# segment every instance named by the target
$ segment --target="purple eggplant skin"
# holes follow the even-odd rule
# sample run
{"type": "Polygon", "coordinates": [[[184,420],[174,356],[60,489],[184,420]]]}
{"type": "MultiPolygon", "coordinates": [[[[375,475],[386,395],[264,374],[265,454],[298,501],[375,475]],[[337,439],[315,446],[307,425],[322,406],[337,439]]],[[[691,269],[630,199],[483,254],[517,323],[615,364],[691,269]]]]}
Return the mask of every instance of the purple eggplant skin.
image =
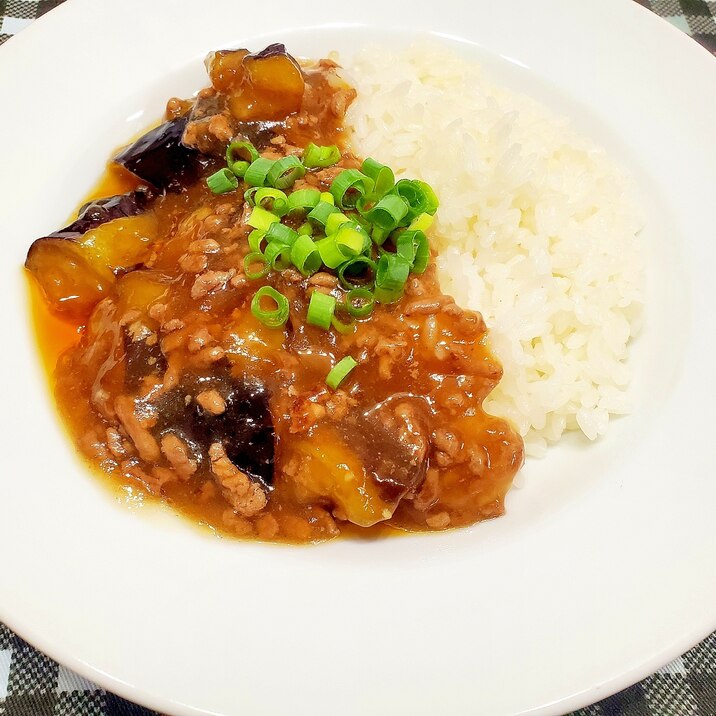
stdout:
{"type": "Polygon", "coordinates": [[[249,56],[256,59],[263,59],[279,55],[288,55],[284,44],[280,43],[273,43],[257,53],[251,53],[249,56]]]}
{"type": "Polygon", "coordinates": [[[188,118],[183,116],[168,121],[145,134],[117,155],[113,160],[158,190],[178,193],[185,186],[196,180],[202,164],[200,153],[182,144],[182,138],[188,118]]]}
{"type": "Polygon", "coordinates": [[[87,203],[80,210],[77,219],[63,229],[50,233],[47,237],[74,239],[91,230],[114,219],[138,215],[144,212],[154,197],[153,191],[147,187],[141,187],[136,190],[128,193],[95,200],[87,203]]]}
{"type": "Polygon", "coordinates": [[[239,380],[231,375],[229,366],[219,363],[210,375],[185,375],[178,386],[164,394],[156,406],[157,421],[152,430],[157,440],[167,430],[176,432],[187,442],[200,460],[209,462],[209,447],[214,443],[222,444],[230,461],[239,469],[266,489],[271,489],[273,481],[276,435],[272,417],[269,407],[269,392],[264,384],[254,379],[239,380]],[[222,414],[215,415],[204,410],[195,399],[201,391],[215,389],[225,401],[226,409],[222,414]]]}

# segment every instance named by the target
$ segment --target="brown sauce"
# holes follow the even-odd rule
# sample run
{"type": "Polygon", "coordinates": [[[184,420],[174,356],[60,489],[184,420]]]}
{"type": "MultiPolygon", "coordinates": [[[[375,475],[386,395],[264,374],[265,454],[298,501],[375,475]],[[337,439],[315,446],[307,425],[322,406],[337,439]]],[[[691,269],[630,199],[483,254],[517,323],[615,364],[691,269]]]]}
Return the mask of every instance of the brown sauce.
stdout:
{"type": "MultiPolygon", "coordinates": [[[[278,541],[311,542],[343,535],[382,536],[395,528],[436,531],[502,515],[505,495],[523,458],[522,441],[509,424],[482,411],[482,401],[501,378],[501,368],[489,350],[486,327],[479,314],[462,310],[441,293],[432,261],[425,274],[410,276],[401,301],[379,306],[348,335],[306,324],[307,304],[313,291],[343,295],[333,275],[323,272],[306,279],[294,270],[273,271],[260,280],[246,280],[242,261],[247,252],[246,208],[238,193],[213,195],[202,178],[222,164],[209,160],[202,176],[178,192],[159,195],[144,214],[117,219],[99,228],[89,242],[103,282],[90,314],[60,315],[31,276],[32,313],[43,361],[50,375],[58,410],[82,456],[122,491],[157,496],[188,517],[230,535],[278,541]],[[242,401],[244,386],[258,385],[268,405],[275,441],[270,486],[247,478],[213,436],[203,445],[202,415],[217,424],[230,414],[235,386],[242,401]],[[271,285],[291,301],[290,319],[283,329],[267,328],[250,313],[251,299],[261,285],[271,285]],[[327,388],[325,378],[333,364],[348,354],[360,362],[337,391],[327,388]],[[112,277],[102,273],[107,264],[115,267],[112,277]],[[124,242],[119,252],[115,235],[124,242]]],[[[281,123],[252,129],[272,135],[261,154],[280,157],[311,141],[344,146],[339,167],[310,173],[296,185],[327,190],[338,169],[360,165],[344,144],[341,119],[351,93],[333,81],[331,64],[308,73],[301,105],[281,123]]],[[[135,190],[142,183],[130,172],[112,163],[86,201],[135,190]]],[[[200,142],[208,143],[235,129],[234,118],[223,110],[225,122],[202,120],[200,142]]],[[[231,106],[252,122],[259,113],[244,90],[231,106]]],[[[171,101],[168,114],[187,109],[178,101],[171,101]]],[[[276,123],[276,98],[271,95],[272,122],[276,123]]]]}

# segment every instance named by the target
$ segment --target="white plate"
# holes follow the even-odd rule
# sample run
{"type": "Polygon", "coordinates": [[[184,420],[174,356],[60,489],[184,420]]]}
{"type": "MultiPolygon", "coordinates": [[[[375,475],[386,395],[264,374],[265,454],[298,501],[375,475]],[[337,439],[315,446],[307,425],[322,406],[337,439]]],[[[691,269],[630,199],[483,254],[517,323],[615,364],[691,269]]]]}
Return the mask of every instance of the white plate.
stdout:
{"type": "Polygon", "coordinates": [[[713,446],[715,254],[713,226],[716,167],[714,136],[716,62],[691,40],[631,2],[576,3],[571,0],[411,3],[409,12],[379,0],[357,3],[124,0],[112,4],[73,0],[39,21],[0,51],[2,164],[0,230],[4,248],[0,300],[4,307],[0,475],[0,618],[22,636],[71,668],[130,699],[171,713],[270,714],[306,713],[475,714],[560,713],[606,696],[653,671],[716,628],[716,469],[713,446]],[[158,509],[132,511],[116,503],[78,463],[51,407],[30,332],[20,266],[31,240],[57,227],[92,184],[110,150],[158,116],[167,96],[188,94],[205,82],[200,59],[212,48],[284,40],[296,54],[315,55],[339,48],[346,56],[370,39],[402,41],[420,31],[439,32],[459,50],[484,62],[493,76],[567,114],[634,172],[645,195],[650,265],[647,328],[633,350],[640,391],[635,415],[614,423],[607,438],[591,447],[572,440],[525,468],[527,487],[509,494],[507,517],[459,532],[371,542],[342,541],[301,550],[217,539],[158,509]]]}

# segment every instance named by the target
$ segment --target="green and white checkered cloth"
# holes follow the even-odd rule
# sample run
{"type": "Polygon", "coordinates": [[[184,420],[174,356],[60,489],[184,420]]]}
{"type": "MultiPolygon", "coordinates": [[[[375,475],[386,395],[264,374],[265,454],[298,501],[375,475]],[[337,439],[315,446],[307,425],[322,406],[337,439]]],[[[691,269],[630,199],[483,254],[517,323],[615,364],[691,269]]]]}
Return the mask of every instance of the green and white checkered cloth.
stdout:
{"type": "MultiPolygon", "coordinates": [[[[40,653],[0,623],[0,716],[153,716],[153,712],[121,699],[78,676],[40,653]]],[[[641,682],[596,704],[575,712],[570,716],[716,716],[716,632],[699,645],[641,682]]],[[[691,36],[716,55],[716,0],[636,0],[691,36]]],[[[60,4],[64,0],[0,0],[0,45],[38,17],[60,4]]]]}

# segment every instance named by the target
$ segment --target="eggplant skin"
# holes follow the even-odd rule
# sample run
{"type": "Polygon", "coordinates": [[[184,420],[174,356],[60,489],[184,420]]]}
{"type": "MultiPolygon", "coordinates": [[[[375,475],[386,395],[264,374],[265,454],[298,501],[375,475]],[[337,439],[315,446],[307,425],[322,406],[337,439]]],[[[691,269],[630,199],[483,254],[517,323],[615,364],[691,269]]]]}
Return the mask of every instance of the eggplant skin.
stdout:
{"type": "Polygon", "coordinates": [[[132,192],[99,199],[87,203],[80,210],[77,219],[61,230],[51,233],[47,237],[73,239],[106,223],[115,219],[138,215],[144,212],[154,196],[152,189],[142,187],[132,192]]]}
{"type": "Polygon", "coordinates": [[[183,144],[182,139],[187,123],[187,117],[183,116],[168,121],[145,134],[115,157],[113,160],[158,190],[179,193],[182,188],[196,179],[201,165],[201,160],[199,152],[183,144]]]}
{"type": "Polygon", "coordinates": [[[152,429],[158,439],[164,431],[170,430],[178,433],[200,453],[203,459],[208,460],[209,447],[214,443],[222,444],[230,461],[253,480],[270,489],[273,483],[274,463],[276,436],[272,417],[269,407],[269,394],[265,386],[259,380],[244,380],[232,377],[228,367],[219,365],[216,374],[199,376],[185,375],[178,386],[164,394],[156,407],[157,422],[152,429]],[[221,415],[214,415],[204,410],[195,399],[200,392],[209,389],[217,390],[225,401],[226,409],[221,415]]]}
{"type": "Polygon", "coordinates": [[[284,44],[280,43],[273,43],[257,53],[253,53],[249,55],[251,58],[258,59],[263,59],[280,55],[288,55],[284,44]]]}

